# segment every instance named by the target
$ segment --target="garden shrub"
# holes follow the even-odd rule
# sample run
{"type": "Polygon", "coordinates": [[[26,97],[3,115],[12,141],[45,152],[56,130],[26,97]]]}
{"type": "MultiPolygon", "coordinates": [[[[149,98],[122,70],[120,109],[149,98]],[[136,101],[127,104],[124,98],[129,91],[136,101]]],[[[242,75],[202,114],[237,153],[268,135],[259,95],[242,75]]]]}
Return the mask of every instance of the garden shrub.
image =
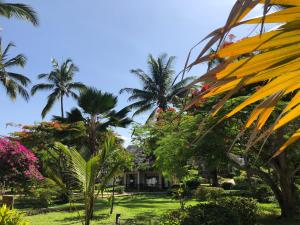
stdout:
{"type": "Polygon", "coordinates": [[[256,221],[257,207],[257,202],[251,198],[235,197],[218,198],[217,202],[210,202],[206,204],[203,203],[198,205],[186,208],[183,210],[175,210],[168,213],[162,216],[160,221],[160,225],[255,225],[256,221]]]}
{"type": "Polygon", "coordinates": [[[248,182],[247,177],[240,175],[242,176],[237,176],[233,178],[236,184],[234,187],[234,189],[239,190],[249,190],[249,180],[248,182]]]}
{"type": "Polygon", "coordinates": [[[32,151],[28,149],[20,143],[16,141],[13,141],[7,138],[0,138],[0,184],[5,185],[9,187],[15,187],[19,186],[26,187],[32,181],[41,181],[44,179],[38,169],[38,160],[32,151]]]}
{"type": "Polygon", "coordinates": [[[228,182],[223,182],[222,185],[221,185],[224,190],[231,190],[232,189],[234,185],[232,183],[228,182]]]}
{"type": "Polygon", "coordinates": [[[256,223],[256,215],[258,210],[257,206],[257,202],[253,198],[237,197],[231,196],[233,197],[227,197],[218,199],[217,204],[229,209],[231,209],[232,213],[234,214],[234,218],[236,218],[236,225],[255,225],[256,223]]]}
{"type": "Polygon", "coordinates": [[[185,181],[185,186],[186,184],[187,189],[191,190],[198,189],[196,188],[200,185],[200,181],[198,177],[193,177],[185,181]]]}
{"type": "Polygon", "coordinates": [[[174,210],[172,211],[162,215],[160,219],[160,225],[180,225],[183,217],[184,217],[187,212],[185,211],[187,210],[174,210]]]}
{"type": "Polygon", "coordinates": [[[32,207],[37,208],[47,208],[55,203],[62,203],[62,199],[65,194],[53,181],[49,179],[45,179],[38,187],[31,191],[29,195],[30,200],[32,207]]]}
{"type": "Polygon", "coordinates": [[[11,210],[4,205],[0,208],[0,225],[27,225],[30,223],[26,221],[23,218],[24,215],[16,210],[11,210]]]}
{"type": "Polygon", "coordinates": [[[228,197],[232,196],[241,197],[245,197],[249,198],[253,197],[253,193],[251,191],[247,190],[229,190],[231,191],[227,191],[224,196],[228,197]]]}
{"type": "Polygon", "coordinates": [[[200,201],[216,201],[218,198],[223,196],[224,194],[225,193],[223,188],[215,187],[209,187],[199,186],[194,193],[195,193],[195,197],[200,201]]]}
{"type": "Polygon", "coordinates": [[[264,184],[258,184],[254,189],[253,197],[259,201],[257,202],[265,203],[269,203],[273,201],[272,196],[273,198],[273,193],[270,187],[264,184]]]}
{"type": "Polygon", "coordinates": [[[236,225],[234,216],[230,209],[214,203],[210,203],[206,204],[200,204],[195,206],[189,207],[184,210],[176,210],[169,213],[163,216],[160,223],[162,225],[236,225]]]}

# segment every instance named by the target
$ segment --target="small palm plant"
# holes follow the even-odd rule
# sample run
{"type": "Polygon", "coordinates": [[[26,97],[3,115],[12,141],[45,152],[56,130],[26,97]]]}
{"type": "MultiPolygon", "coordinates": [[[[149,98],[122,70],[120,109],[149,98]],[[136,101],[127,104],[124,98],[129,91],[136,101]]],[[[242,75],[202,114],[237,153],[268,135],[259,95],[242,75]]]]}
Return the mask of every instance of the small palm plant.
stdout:
{"type": "Polygon", "coordinates": [[[38,25],[38,19],[35,11],[29,6],[24,4],[14,3],[3,3],[1,0],[0,5],[0,15],[5,17],[8,18],[15,17],[21,19],[26,20],[30,22],[34,25],[38,25]]]}
{"type": "Polygon", "coordinates": [[[49,73],[42,74],[38,75],[38,78],[41,79],[45,78],[49,83],[41,83],[33,86],[31,90],[31,94],[34,95],[38,91],[47,90],[51,90],[52,92],[48,97],[48,101],[41,114],[43,119],[52,107],[54,105],[55,101],[60,100],[61,114],[62,118],[64,118],[64,97],[68,97],[70,96],[76,99],[79,97],[76,91],[84,90],[85,86],[82,82],[75,82],[73,81],[75,73],[78,72],[77,66],[73,63],[71,59],[68,59],[60,65],[58,63],[55,59],[52,59],[53,70],[49,73]]]}
{"type": "Polygon", "coordinates": [[[26,58],[24,55],[20,54],[12,58],[8,57],[9,50],[13,47],[14,47],[14,44],[10,43],[3,50],[2,46],[2,42],[0,38],[0,82],[6,91],[7,95],[13,100],[15,100],[17,96],[17,94],[20,94],[25,100],[29,100],[29,95],[26,89],[25,89],[28,85],[30,83],[30,79],[23,75],[23,74],[7,71],[10,69],[14,67],[19,67],[23,68],[25,66],[26,62],[26,58]]]}
{"type": "Polygon", "coordinates": [[[123,162],[115,163],[113,167],[108,166],[107,163],[114,154],[118,149],[115,144],[115,138],[112,136],[108,136],[104,144],[102,149],[94,154],[86,160],[75,148],[70,148],[60,143],[55,143],[55,148],[65,153],[69,158],[71,163],[70,170],[77,180],[81,187],[84,198],[85,212],[84,221],[82,221],[82,224],[89,225],[93,215],[93,210],[94,204],[98,194],[95,191],[96,182],[100,180],[101,186],[105,186],[111,178],[113,178],[115,174],[119,169],[123,162]]]}

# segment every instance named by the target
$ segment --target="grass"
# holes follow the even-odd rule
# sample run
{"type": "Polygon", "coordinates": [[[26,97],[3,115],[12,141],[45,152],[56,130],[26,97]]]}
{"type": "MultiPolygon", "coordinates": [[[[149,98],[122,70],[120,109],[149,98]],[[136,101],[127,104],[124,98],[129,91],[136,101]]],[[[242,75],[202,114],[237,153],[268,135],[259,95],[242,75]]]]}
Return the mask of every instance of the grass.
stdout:
{"type": "MultiPolygon", "coordinates": [[[[107,225],[114,224],[116,213],[121,213],[121,219],[122,225],[148,225],[150,224],[155,225],[160,215],[170,210],[179,208],[179,203],[168,196],[162,195],[147,194],[147,195],[124,196],[116,198],[116,203],[113,215],[109,215],[109,208],[105,199],[98,199],[95,206],[95,217],[91,224],[94,225],[107,225]]],[[[77,211],[70,212],[69,205],[58,205],[49,209],[53,212],[50,212],[26,217],[31,225],[77,225],[81,224],[77,211]]],[[[273,203],[264,204],[258,203],[259,212],[257,225],[300,225],[300,217],[290,220],[279,220],[278,218],[280,214],[280,209],[277,204],[273,203]]],[[[199,202],[192,200],[187,203],[187,205],[194,205],[199,202]]],[[[75,206],[82,210],[83,205],[78,203],[75,206]]],[[[84,211],[79,210],[82,217],[84,211]]]]}
{"type": "MultiPolygon", "coordinates": [[[[100,199],[96,202],[95,209],[95,218],[91,224],[108,224],[115,224],[115,217],[116,213],[121,213],[121,218],[122,224],[126,225],[139,224],[144,225],[155,224],[159,216],[169,210],[179,208],[179,203],[167,196],[163,195],[140,195],[136,196],[131,196],[117,197],[113,215],[109,215],[109,210],[106,200],[100,199]],[[136,223],[133,222],[140,221],[136,223]]],[[[74,225],[81,224],[80,219],[77,212],[69,212],[69,205],[63,205],[56,207],[54,207],[50,210],[57,210],[59,211],[36,215],[32,216],[28,216],[27,219],[31,225],[74,225]]],[[[197,203],[196,201],[189,201],[187,205],[193,205],[197,203]]],[[[78,207],[82,207],[83,205],[77,204],[78,207]]],[[[83,211],[80,211],[82,216],[83,211]]]]}

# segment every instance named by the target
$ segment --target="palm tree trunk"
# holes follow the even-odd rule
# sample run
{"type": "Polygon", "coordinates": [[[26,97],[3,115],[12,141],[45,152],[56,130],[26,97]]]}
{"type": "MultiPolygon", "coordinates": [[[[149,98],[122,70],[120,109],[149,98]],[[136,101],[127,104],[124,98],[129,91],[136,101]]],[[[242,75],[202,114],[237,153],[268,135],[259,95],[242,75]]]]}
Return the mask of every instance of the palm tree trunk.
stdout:
{"type": "Polygon", "coordinates": [[[61,101],[61,117],[64,118],[64,113],[63,100],[63,96],[62,94],[60,99],[61,101]]]}
{"type": "Polygon", "coordinates": [[[114,194],[115,190],[115,183],[116,179],[114,176],[113,180],[113,184],[112,195],[112,199],[110,213],[111,215],[113,213],[114,205],[114,198],[115,192],[114,194]]]}

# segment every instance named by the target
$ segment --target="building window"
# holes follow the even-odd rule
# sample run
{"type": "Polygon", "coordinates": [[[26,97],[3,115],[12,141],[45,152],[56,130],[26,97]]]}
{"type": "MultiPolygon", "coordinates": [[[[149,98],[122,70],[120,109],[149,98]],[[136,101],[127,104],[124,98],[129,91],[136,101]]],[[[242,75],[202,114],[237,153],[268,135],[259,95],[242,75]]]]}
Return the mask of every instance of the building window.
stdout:
{"type": "Polygon", "coordinates": [[[153,187],[157,185],[158,181],[156,177],[148,177],[150,178],[146,178],[146,185],[149,187],[153,187]]]}

